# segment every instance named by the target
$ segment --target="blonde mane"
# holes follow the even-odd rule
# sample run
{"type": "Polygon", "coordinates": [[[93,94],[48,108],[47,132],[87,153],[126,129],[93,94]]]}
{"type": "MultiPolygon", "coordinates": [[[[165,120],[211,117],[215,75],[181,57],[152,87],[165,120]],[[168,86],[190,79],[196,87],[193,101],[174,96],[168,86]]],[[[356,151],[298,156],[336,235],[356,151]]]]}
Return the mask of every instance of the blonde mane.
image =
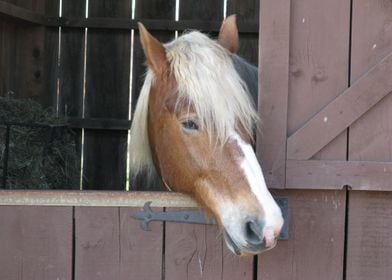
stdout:
{"type": "MultiPolygon", "coordinates": [[[[164,45],[166,50],[166,56],[178,86],[179,101],[185,100],[194,106],[197,115],[202,126],[215,135],[220,143],[225,143],[232,132],[241,128],[252,138],[254,126],[258,119],[258,115],[250,98],[247,87],[235,69],[229,52],[218,43],[200,32],[194,31],[184,35],[173,41],[164,45]]],[[[132,174],[136,174],[143,170],[154,170],[148,138],[148,129],[147,125],[148,105],[150,89],[154,81],[154,75],[152,70],[148,69],[134,115],[131,131],[131,166],[132,174]]]]}

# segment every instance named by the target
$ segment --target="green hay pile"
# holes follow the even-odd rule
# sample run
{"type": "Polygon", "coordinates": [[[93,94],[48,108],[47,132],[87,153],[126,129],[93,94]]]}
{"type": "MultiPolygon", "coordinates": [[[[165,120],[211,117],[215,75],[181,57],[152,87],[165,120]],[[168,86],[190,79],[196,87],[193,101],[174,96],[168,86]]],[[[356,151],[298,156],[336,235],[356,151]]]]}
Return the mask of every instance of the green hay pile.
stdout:
{"type": "MultiPolygon", "coordinates": [[[[78,188],[80,172],[80,161],[76,151],[76,135],[72,130],[66,127],[55,127],[50,138],[50,127],[38,127],[20,126],[16,125],[11,127],[8,162],[8,172],[6,189],[65,189],[78,188]]],[[[19,99],[8,97],[0,97],[0,189],[2,184],[4,166],[5,146],[6,139],[5,138],[6,127],[1,123],[22,123],[52,125],[63,123],[63,120],[56,117],[54,113],[50,110],[43,109],[41,105],[30,99],[19,99]]]]}

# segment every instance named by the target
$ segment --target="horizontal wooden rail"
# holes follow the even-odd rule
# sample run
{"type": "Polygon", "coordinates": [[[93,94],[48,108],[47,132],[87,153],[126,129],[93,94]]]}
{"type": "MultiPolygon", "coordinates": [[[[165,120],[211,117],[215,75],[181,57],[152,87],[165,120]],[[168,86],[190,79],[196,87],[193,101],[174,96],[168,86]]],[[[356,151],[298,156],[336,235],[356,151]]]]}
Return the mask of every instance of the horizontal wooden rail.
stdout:
{"type": "MultiPolygon", "coordinates": [[[[149,30],[173,31],[177,30],[181,31],[194,29],[198,30],[213,31],[218,32],[221,25],[221,21],[184,20],[177,21],[169,20],[140,19],[134,20],[130,18],[69,18],[63,17],[59,18],[53,17],[48,17],[46,25],[51,26],[55,26],[79,28],[88,28],[111,29],[138,29],[137,23],[142,22],[149,30]]],[[[238,28],[240,33],[258,33],[259,23],[255,21],[256,22],[238,22],[238,28]]]]}
{"type": "Polygon", "coordinates": [[[50,128],[63,127],[80,128],[100,130],[127,130],[131,128],[131,121],[124,119],[99,118],[98,118],[67,118],[64,120],[60,120],[56,123],[57,122],[51,123],[41,123],[19,122],[4,122],[0,121],[0,127],[15,126],[29,127],[38,128],[50,128]]]}
{"type": "Polygon", "coordinates": [[[345,186],[349,186],[352,190],[385,191],[392,191],[392,162],[349,161],[308,160],[287,160],[286,189],[341,189],[345,186]]]}
{"type": "Polygon", "coordinates": [[[94,118],[68,118],[67,123],[70,127],[75,128],[95,129],[100,130],[127,130],[131,128],[131,122],[130,120],[118,119],[114,119],[94,118]]]}
{"type": "Polygon", "coordinates": [[[0,16],[5,17],[16,20],[24,21],[30,23],[41,25],[45,25],[47,22],[47,17],[39,13],[23,8],[20,7],[13,4],[2,1],[0,1],[0,16]]]}
{"type": "MultiPolygon", "coordinates": [[[[129,30],[138,28],[137,24],[140,20],[149,30],[174,31],[176,30],[181,31],[193,29],[216,32],[220,30],[221,21],[184,20],[177,21],[169,20],[140,19],[134,20],[130,18],[95,18],[49,17],[43,14],[8,3],[0,0],[0,16],[4,16],[11,19],[20,20],[29,23],[53,27],[87,28],[112,29],[125,29],[129,30]]],[[[258,34],[259,25],[258,21],[253,21],[251,22],[238,22],[238,28],[240,33],[251,33],[258,34]]]]}
{"type": "Polygon", "coordinates": [[[152,201],[151,207],[181,207],[192,208],[197,207],[196,202],[189,197],[180,193],[170,192],[137,192],[115,191],[67,191],[25,190],[0,190],[0,205],[17,206],[91,206],[114,207],[142,207],[148,201],[152,201]]]}

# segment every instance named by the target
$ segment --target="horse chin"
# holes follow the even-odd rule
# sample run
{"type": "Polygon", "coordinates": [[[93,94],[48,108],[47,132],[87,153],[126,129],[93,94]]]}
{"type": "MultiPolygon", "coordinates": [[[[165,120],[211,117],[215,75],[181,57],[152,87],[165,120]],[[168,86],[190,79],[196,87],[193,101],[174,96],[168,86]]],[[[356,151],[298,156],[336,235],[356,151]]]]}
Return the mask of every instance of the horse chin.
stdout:
{"type": "Polygon", "coordinates": [[[223,232],[224,239],[227,246],[229,250],[233,253],[238,256],[251,256],[259,254],[267,251],[272,249],[276,246],[277,242],[276,241],[268,247],[263,243],[259,246],[253,246],[249,244],[246,244],[242,245],[235,241],[233,237],[225,230],[223,232]]]}
{"type": "Polygon", "coordinates": [[[241,255],[241,251],[239,247],[233,240],[227,232],[228,231],[224,230],[224,239],[226,244],[230,251],[231,251],[236,255],[241,255]]]}

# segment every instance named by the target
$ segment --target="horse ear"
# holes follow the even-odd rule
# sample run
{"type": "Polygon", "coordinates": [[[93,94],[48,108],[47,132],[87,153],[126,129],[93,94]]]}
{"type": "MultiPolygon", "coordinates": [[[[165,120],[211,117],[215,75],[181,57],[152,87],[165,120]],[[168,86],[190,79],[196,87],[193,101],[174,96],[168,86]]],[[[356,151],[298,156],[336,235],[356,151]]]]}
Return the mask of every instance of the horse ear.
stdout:
{"type": "Polygon", "coordinates": [[[142,23],[138,22],[138,26],[140,34],[140,38],[143,49],[146,59],[148,66],[153,70],[155,74],[161,74],[168,68],[168,63],[166,57],[166,52],[164,46],[154,37],[149,33],[142,23]]]}
{"type": "Polygon", "coordinates": [[[236,15],[231,15],[225,19],[222,23],[219,34],[218,38],[218,42],[232,53],[236,53],[238,51],[239,47],[239,40],[238,31],[236,23],[236,15]]]}

